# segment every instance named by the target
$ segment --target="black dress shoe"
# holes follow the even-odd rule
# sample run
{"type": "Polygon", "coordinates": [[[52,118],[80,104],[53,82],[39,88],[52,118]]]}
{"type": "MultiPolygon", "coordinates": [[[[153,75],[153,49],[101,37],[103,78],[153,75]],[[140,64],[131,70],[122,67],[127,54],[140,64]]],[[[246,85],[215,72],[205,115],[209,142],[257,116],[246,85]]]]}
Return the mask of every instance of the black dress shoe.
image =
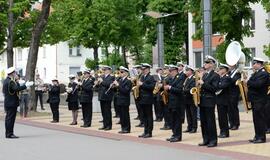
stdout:
{"type": "Polygon", "coordinates": [[[234,126],[230,129],[233,130],[238,130],[239,127],[238,126],[234,126]]]}
{"type": "Polygon", "coordinates": [[[52,123],[58,123],[60,121],[54,120],[52,121],[50,122],[52,123]]]}
{"type": "Polygon", "coordinates": [[[143,137],[147,134],[144,133],[138,136],[140,138],[145,138],[143,137]]]}
{"type": "Polygon", "coordinates": [[[171,141],[171,139],[175,138],[173,136],[171,137],[166,139],[166,141],[171,141]]]}
{"type": "Polygon", "coordinates": [[[266,134],[270,134],[270,128],[266,130],[266,134]]]}
{"type": "Polygon", "coordinates": [[[99,130],[104,130],[105,128],[106,127],[103,127],[99,128],[99,130]]]}
{"type": "Polygon", "coordinates": [[[165,127],[160,128],[160,130],[170,130],[171,128],[167,126],[163,126],[165,127]]]}
{"type": "Polygon", "coordinates": [[[265,143],[267,141],[262,139],[258,139],[253,141],[254,144],[261,143],[265,143]]]}
{"type": "Polygon", "coordinates": [[[103,120],[102,120],[100,121],[99,122],[99,123],[103,123],[103,120]]]}
{"type": "Polygon", "coordinates": [[[103,129],[106,131],[108,131],[112,129],[112,127],[107,127],[103,129]]]}
{"type": "Polygon", "coordinates": [[[81,125],[80,127],[86,128],[91,127],[91,125],[81,125]]]}
{"type": "Polygon", "coordinates": [[[45,110],[45,108],[41,108],[41,110],[45,110]]]}
{"type": "Polygon", "coordinates": [[[197,131],[197,129],[193,129],[188,133],[196,133],[197,131]]]}
{"type": "Polygon", "coordinates": [[[142,138],[151,138],[152,136],[152,134],[149,133],[145,134],[146,135],[142,138]]]}
{"type": "Polygon", "coordinates": [[[216,147],[217,145],[217,143],[210,143],[206,146],[209,147],[216,147]]]}
{"type": "Polygon", "coordinates": [[[175,138],[177,137],[173,138],[169,141],[171,142],[174,143],[172,142],[177,142],[183,140],[180,138],[175,138]]]}
{"type": "Polygon", "coordinates": [[[119,134],[123,134],[130,133],[130,131],[124,130],[118,132],[119,134]]]}
{"type": "Polygon", "coordinates": [[[185,129],[187,130],[183,131],[183,133],[187,133],[191,131],[190,129],[185,129]]]}
{"type": "Polygon", "coordinates": [[[249,143],[252,143],[257,140],[254,138],[247,141],[251,142],[249,143]]]}
{"type": "Polygon", "coordinates": [[[139,123],[141,124],[134,126],[137,127],[144,127],[144,124],[143,123],[139,123]]]}
{"type": "Polygon", "coordinates": [[[220,138],[228,138],[230,136],[227,134],[221,134],[217,137],[220,138]]]}
{"type": "Polygon", "coordinates": [[[19,138],[19,137],[13,134],[5,137],[11,139],[15,139],[19,138]]]}
{"type": "Polygon", "coordinates": [[[116,124],[121,124],[119,120],[116,124]]]}
{"type": "Polygon", "coordinates": [[[73,122],[71,123],[69,124],[71,125],[77,125],[77,122],[73,122]]]}
{"type": "Polygon", "coordinates": [[[201,142],[203,143],[199,143],[198,146],[207,146],[209,144],[205,142],[201,142]]]}

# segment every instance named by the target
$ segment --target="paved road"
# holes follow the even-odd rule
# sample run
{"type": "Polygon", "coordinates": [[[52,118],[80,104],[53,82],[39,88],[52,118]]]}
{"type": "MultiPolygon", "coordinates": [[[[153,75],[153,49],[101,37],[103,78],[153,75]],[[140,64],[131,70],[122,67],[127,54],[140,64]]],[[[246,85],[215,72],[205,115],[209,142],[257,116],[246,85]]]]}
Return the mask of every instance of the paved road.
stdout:
{"type": "Polygon", "coordinates": [[[4,139],[4,128],[3,121],[0,121],[0,127],[1,131],[0,138],[0,160],[71,160],[81,159],[104,160],[154,160],[178,160],[182,159],[197,160],[217,160],[215,159],[224,160],[228,158],[221,157],[200,153],[185,151],[158,146],[149,145],[125,141],[118,141],[114,140],[75,134],[39,128],[16,124],[16,134],[22,138],[16,139],[4,139]]]}

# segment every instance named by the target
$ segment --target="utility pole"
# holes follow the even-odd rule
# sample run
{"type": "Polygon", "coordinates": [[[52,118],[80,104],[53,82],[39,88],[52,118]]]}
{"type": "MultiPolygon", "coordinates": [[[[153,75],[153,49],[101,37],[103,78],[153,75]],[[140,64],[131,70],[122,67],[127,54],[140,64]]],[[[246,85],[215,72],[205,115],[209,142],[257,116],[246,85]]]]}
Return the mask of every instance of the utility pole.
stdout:
{"type": "Polygon", "coordinates": [[[211,55],[212,57],[212,11],[211,0],[203,0],[203,57],[207,56],[205,55],[211,55]]]}

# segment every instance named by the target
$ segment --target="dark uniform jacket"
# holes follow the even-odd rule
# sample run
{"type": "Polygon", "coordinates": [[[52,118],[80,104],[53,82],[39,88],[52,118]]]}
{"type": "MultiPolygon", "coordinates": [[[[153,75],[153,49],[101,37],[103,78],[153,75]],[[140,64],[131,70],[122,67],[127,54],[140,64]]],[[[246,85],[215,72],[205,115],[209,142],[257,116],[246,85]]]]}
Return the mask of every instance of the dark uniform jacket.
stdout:
{"type": "Polygon", "coordinates": [[[73,88],[72,89],[71,93],[68,93],[66,101],[69,102],[73,103],[77,103],[78,101],[78,88],[77,83],[73,82],[74,83],[69,83],[68,86],[69,88],[73,88]]]}
{"type": "Polygon", "coordinates": [[[103,80],[100,84],[99,86],[98,97],[100,101],[112,101],[114,92],[112,87],[112,89],[110,89],[106,94],[106,92],[115,79],[114,76],[110,75],[107,75],[107,77],[103,76],[102,78],[103,80]]]}
{"type": "Polygon", "coordinates": [[[140,86],[139,91],[140,92],[139,95],[139,103],[142,104],[153,104],[154,99],[153,96],[153,90],[155,86],[155,81],[153,76],[149,74],[145,75],[147,76],[142,75],[140,79],[141,83],[142,82],[144,83],[140,86]]]}
{"type": "Polygon", "coordinates": [[[231,82],[231,78],[227,75],[226,75],[222,77],[221,76],[218,84],[218,91],[222,90],[217,96],[217,104],[222,105],[229,105],[230,93],[231,82]]]}
{"type": "Polygon", "coordinates": [[[183,85],[182,80],[179,74],[178,73],[175,77],[170,79],[169,84],[171,87],[168,91],[168,108],[177,108],[181,107],[181,102],[183,99],[183,85]]]}
{"type": "Polygon", "coordinates": [[[80,103],[91,103],[92,101],[93,95],[93,91],[94,79],[90,77],[91,78],[89,78],[85,80],[84,79],[80,88],[81,92],[80,97],[80,103]]]}
{"type": "Polygon", "coordinates": [[[16,82],[9,77],[8,77],[4,80],[3,85],[3,91],[2,89],[5,98],[4,99],[4,105],[5,109],[7,107],[15,107],[19,106],[19,99],[18,95],[19,91],[24,90],[22,89],[26,89],[26,87],[25,85],[21,86],[16,82]]]}
{"type": "Polygon", "coordinates": [[[238,71],[234,71],[232,72],[231,73],[230,71],[229,76],[231,79],[230,91],[228,92],[230,92],[230,96],[233,97],[239,96],[240,95],[240,91],[238,86],[236,85],[236,81],[240,79],[241,77],[241,75],[238,71]],[[238,73],[235,73],[235,75],[234,72],[236,72],[238,73]],[[233,78],[232,75],[233,73],[234,75],[233,74],[233,78]]]}
{"type": "Polygon", "coordinates": [[[216,101],[216,97],[215,92],[217,91],[218,87],[219,79],[219,75],[212,70],[212,71],[208,72],[210,73],[205,73],[202,79],[204,82],[201,87],[201,94],[200,103],[200,107],[215,107],[216,101]]]}
{"type": "Polygon", "coordinates": [[[247,83],[248,89],[248,100],[251,102],[263,103],[266,102],[267,98],[267,94],[268,88],[267,84],[268,84],[269,75],[263,68],[254,73],[252,75],[248,81],[247,83]]]}
{"type": "Polygon", "coordinates": [[[55,103],[53,104],[57,103],[60,103],[60,87],[55,85],[52,85],[49,90],[49,99],[46,101],[49,103],[55,103]]]}
{"type": "Polygon", "coordinates": [[[120,106],[129,106],[130,104],[130,92],[132,88],[132,82],[126,77],[124,80],[120,79],[118,80],[119,84],[119,87],[118,85],[116,95],[117,99],[117,105],[120,106]]]}
{"type": "Polygon", "coordinates": [[[195,79],[192,75],[192,77],[186,79],[185,84],[184,82],[183,93],[185,104],[192,104],[194,103],[192,94],[190,94],[190,92],[191,88],[195,87],[195,79]]]}

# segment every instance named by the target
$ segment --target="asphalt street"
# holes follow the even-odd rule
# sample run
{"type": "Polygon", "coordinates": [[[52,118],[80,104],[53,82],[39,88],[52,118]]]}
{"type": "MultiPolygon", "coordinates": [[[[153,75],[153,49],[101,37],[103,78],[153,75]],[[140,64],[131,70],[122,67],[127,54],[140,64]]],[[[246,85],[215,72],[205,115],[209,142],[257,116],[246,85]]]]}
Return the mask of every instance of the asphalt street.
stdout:
{"type": "Polygon", "coordinates": [[[24,125],[16,124],[15,129],[15,134],[21,137],[18,139],[8,139],[4,138],[4,122],[1,120],[0,127],[1,131],[0,138],[0,160],[75,160],[80,159],[103,160],[128,160],[179,160],[183,159],[194,160],[224,160],[229,158],[221,157],[207,154],[181,150],[160,146],[144,144],[120,140],[107,139],[63,132],[28,126],[24,125]]]}

